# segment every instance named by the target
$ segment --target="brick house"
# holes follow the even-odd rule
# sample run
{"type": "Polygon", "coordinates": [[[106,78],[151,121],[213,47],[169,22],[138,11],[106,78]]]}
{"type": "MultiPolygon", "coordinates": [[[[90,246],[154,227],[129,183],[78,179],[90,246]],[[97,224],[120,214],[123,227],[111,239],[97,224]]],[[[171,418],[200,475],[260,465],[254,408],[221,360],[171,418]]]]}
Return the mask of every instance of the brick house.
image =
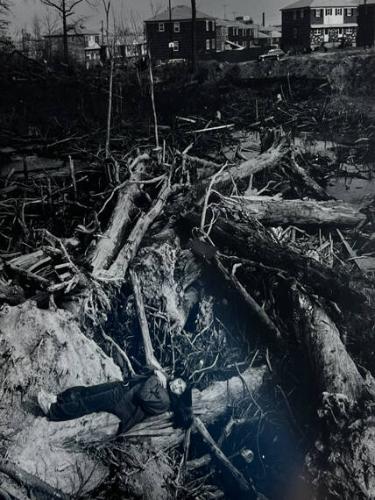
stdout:
{"type": "MultiPolygon", "coordinates": [[[[148,45],[153,61],[160,61],[172,59],[191,59],[192,55],[192,11],[189,6],[181,5],[165,11],[145,21],[145,28],[148,45]]],[[[197,56],[204,55],[216,52],[216,22],[215,18],[197,10],[196,15],[196,44],[197,56]]]]}
{"type": "Polygon", "coordinates": [[[359,5],[358,10],[358,28],[357,45],[361,47],[373,47],[375,44],[375,1],[368,1],[363,4],[359,5]]]}
{"type": "Polygon", "coordinates": [[[281,10],[282,14],[282,46],[284,50],[295,49],[315,49],[323,44],[327,47],[348,46],[356,46],[356,42],[358,25],[357,21],[359,0],[299,0],[281,10]]]}

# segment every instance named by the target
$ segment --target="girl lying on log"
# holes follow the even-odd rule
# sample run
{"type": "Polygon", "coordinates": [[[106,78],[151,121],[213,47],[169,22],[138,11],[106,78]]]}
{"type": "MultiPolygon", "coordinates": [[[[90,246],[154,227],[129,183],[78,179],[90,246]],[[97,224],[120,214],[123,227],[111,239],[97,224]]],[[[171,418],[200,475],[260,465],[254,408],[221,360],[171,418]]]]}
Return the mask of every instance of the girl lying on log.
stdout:
{"type": "Polygon", "coordinates": [[[120,419],[119,434],[123,434],[136,424],[151,416],[158,415],[168,411],[172,412],[175,427],[189,428],[193,420],[192,409],[192,390],[181,377],[168,380],[162,372],[155,370],[152,374],[135,376],[124,381],[115,381],[87,387],[81,386],[72,387],[57,395],[51,394],[41,389],[37,397],[39,406],[47,418],[52,421],[63,421],[78,418],[91,413],[100,412],[112,413],[120,419]]]}

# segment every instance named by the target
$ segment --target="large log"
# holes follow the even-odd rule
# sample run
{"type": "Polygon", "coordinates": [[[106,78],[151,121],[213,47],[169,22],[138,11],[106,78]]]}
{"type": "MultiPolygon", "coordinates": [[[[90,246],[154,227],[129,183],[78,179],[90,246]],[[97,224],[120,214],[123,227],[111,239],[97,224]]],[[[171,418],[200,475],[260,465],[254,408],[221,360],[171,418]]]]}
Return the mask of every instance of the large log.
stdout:
{"type": "Polygon", "coordinates": [[[353,227],[366,220],[366,216],[353,206],[347,203],[336,201],[325,201],[323,202],[299,200],[282,200],[259,196],[250,198],[245,197],[230,199],[224,199],[222,203],[225,206],[238,208],[247,218],[258,220],[268,226],[288,225],[305,226],[316,226],[353,227]]]}
{"type": "Polygon", "coordinates": [[[144,161],[148,160],[148,155],[143,155],[138,157],[132,166],[134,171],[129,180],[118,191],[118,199],[115,207],[112,213],[107,229],[100,238],[95,248],[91,257],[91,263],[94,275],[103,269],[107,269],[116,257],[123,243],[124,235],[129,225],[135,208],[134,203],[136,198],[140,193],[138,182],[144,169],[144,161]]]}
{"type": "Polygon", "coordinates": [[[370,389],[367,385],[350,355],[348,353],[342,341],[337,327],[324,310],[319,304],[314,302],[305,294],[299,293],[299,305],[304,314],[305,324],[303,330],[303,339],[307,354],[308,354],[314,374],[314,381],[320,393],[326,392],[334,394],[343,394],[351,401],[359,401],[368,394],[370,389]]]}
{"type": "MultiPolygon", "coordinates": [[[[350,276],[343,272],[337,272],[311,258],[305,256],[276,241],[264,233],[254,230],[250,225],[226,220],[220,216],[215,222],[210,233],[210,237],[218,248],[222,250],[226,249],[230,254],[257,262],[275,268],[286,271],[290,277],[298,280],[302,285],[306,286],[315,294],[355,310],[360,310],[366,300],[365,296],[350,287],[350,276]]],[[[193,227],[199,227],[201,216],[196,213],[189,213],[183,217],[183,221],[193,227]]]]}
{"type": "Polygon", "coordinates": [[[337,327],[319,304],[311,301],[306,295],[299,293],[298,298],[303,320],[300,334],[311,363],[319,399],[318,403],[320,407],[318,413],[323,420],[324,432],[317,446],[309,453],[307,463],[313,477],[319,477],[319,491],[336,492],[334,498],[343,498],[370,499],[375,498],[375,420],[372,415],[375,402],[375,381],[368,372],[364,378],[341,340],[337,327]]]}
{"type": "Polygon", "coordinates": [[[144,236],[151,225],[160,214],[161,213],[168,198],[172,194],[172,189],[168,180],[166,180],[161,189],[158,196],[148,212],[140,216],[138,220],[130,234],[128,239],[119,252],[115,260],[109,268],[107,273],[102,271],[103,278],[108,278],[120,282],[124,279],[129,265],[132,260],[135,256],[138,250],[144,236]]]}
{"type": "MultiPolygon", "coordinates": [[[[224,187],[238,181],[244,180],[255,174],[268,169],[272,169],[278,166],[289,150],[286,146],[284,141],[282,141],[275,147],[273,147],[256,157],[243,162],[239,165],[230,167],[226,170],[216,179],[215,184],[216,189],[224,187]]],[[[210,183],[210,179],[203,179],[202,182],[201,187],[207,187],[210,183]]]]}

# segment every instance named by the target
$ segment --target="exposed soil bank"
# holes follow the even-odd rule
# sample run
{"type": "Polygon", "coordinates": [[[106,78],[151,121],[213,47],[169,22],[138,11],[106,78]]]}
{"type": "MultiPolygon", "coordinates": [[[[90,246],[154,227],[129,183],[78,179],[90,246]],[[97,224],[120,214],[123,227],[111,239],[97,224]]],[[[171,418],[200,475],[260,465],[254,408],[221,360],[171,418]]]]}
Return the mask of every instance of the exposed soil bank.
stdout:
{"type": "Polygon", "coordinates": [[[326,79],[333,89],[341,93],[355,93],[355,95],[371,95],[373,91],[375,70],[375,51],[357,50],[344,50],[324,53],[320,52],[301,56],[288,56],[278,61],[266,61],[262,62],[252,61],[235,65],[222,65],[223,72],[231,74],[235,73],[239,80],[288,77],[315,79],[326,79]]]}

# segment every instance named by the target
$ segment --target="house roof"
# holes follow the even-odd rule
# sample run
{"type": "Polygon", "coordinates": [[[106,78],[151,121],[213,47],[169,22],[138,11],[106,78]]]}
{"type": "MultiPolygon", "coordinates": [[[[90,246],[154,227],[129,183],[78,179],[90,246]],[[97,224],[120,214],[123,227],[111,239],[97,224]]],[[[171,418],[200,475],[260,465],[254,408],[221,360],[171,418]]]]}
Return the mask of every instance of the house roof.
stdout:
{"type": "MultiPolygon", "coordinates": [[[[146,20],[146,22],[165,21],[169,21],[170,17],[171,17],[172,21],[186,20],[190,20],[192,17],[192,10],[189,6],[185,5],[179,5],[171,9],[171,16],[170,15],[169,9],[166,10],[158,14],[151,18],[146,20]]],[[[214,20],[214,17],[197,10],[196,13],[196,19],[210,19],[214,20]]]]}
{"type": "Polygon", "coordinates": [[[251,28],[253,29],[259,27],[259,25],[255,25],[254,23],[245,23],[241,21],[235,20],[230,20],[216,19],[216,25],[219,26],[235,27],[242,28],[251,28]]]}
{"type": "Polygon", "coordinates": [[[279,30],[274,27],[269,27],[260,27],[260,32],[267,34],[269,37],[276,38],[281,38],[282,35],[281,30],[279,30]]]}
{"type": "Polygon", "coordinates": [[[257,35],[256,34],[255,38],[262,39],[270,38],[270,35],[268,34],[263,33],[259,31],[257,35]]]}
{"type": "Polygon", "coordinates": [[[297,0],[297,1],[280,9],[282,10],[295,9],[308,7],[315,8],[345,7],[354,7],[359,6],[360,0],[297,0]]]}

